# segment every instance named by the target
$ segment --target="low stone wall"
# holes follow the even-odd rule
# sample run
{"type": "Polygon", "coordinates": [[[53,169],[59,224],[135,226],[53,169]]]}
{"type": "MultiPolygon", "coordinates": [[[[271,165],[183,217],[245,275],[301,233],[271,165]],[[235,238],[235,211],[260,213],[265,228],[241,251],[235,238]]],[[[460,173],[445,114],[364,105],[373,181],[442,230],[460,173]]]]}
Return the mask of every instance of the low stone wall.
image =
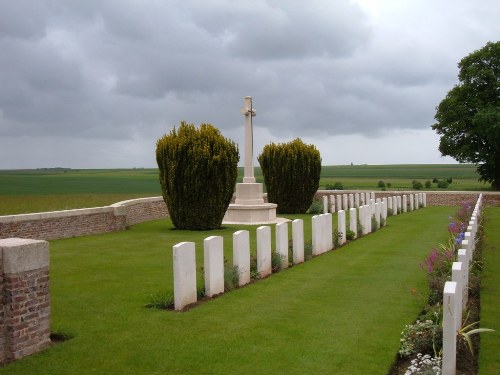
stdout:
{"type": "MultiPolygon", "coordinates": [[[[399,196],[420,193],[426,193],[427,206],[446,206],[459,205],[463,202],[469,200],[477,201],[479,194],[482,194],[484,204],[489,205],[500,205],[500,192],[478,192],[430,191],[418,191],[415,190],[411,191],[374,191],[375,195],[375,198],[381,198],[393,196],[399,196]]],[[[323,196],[346,194],[352,194],[366,192],[365,190],[318,190],[316,197],[319,198],[323,196]]]]}
{"type": "Polygon", "coordinates": [[[167,209],[162,197],[153,197],[119,202],[110,206],[104,207],[71,210],[29,214],[18,215],[0,216],[0,238],[9,238],[13,237],[48,240],[66,238],[124,230],[128,226],[146,221],[168,217],[167,209]]]}
{"type": "Polygon", "coordinates": [[[0,240],[0,364],[19,359],[42,350],[50,345],[50,310],[49,267],[49,245],[46,241],[42,241],[14,238],[0,240]]]}
{"type": "MultiPolygon", "coordinates": [[[[123,230],[127,227],[139,223],[168,217],[168,211],[162,197],[150,197],[124,201],[105,207],[61,211],[18,215],[0,216],[0,239],[14,237],[49,240],[104,233],[123,230]]],[[[430,191],[426,192],[427,206],[440,205],[457,205],[466,200],[476,200],[480,192],[440,192],[430,191]]],[[[376,199],[398,195],[399,196],[418,193],[416,191],[374,191],[376,199]]],[[[320,190],[316,193],[316,197],[344,194],[366,192],[358,190],[320,190]]],[[[500,193],[488,192],[482,192],[485,205],[491,204],[500,205],[500,193]]]]}

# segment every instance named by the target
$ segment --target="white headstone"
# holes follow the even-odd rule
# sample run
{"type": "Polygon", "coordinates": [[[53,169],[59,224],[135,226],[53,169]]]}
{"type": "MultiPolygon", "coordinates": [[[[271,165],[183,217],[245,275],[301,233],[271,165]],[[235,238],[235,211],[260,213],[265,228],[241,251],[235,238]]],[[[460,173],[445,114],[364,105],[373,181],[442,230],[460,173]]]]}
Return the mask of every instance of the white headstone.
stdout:
{"type": "Polygon", "coordinates": [[[282,222],[277,224],[275,228],[276,233],[276,253],[280,254],[281,260],[281,265],[283,269],[288,267],[289,263],[288,258],[288,222],[282,222]]]}
{"type": "Polygon", "coordinates": [[[352,208],[349,210],[350,216],[350,223],[349,228],[353,233],[354,231],[354,238],[358,237],[357,236],[357,210],[356,208],[352,208]]]}
{"type": "MultiPolygon", "coordinates": [[[[321,254],[321,220],[319,216],[320,215],[314,215],[311,220],[312,230],[312,255],[315,256],[321,254]]],[[[338,200],[338,195],[337,198],[338,200]]]]}
{"type": "Polygon", "coordinates": [[[344,211],[348,209],[348,196],[347,194],[343,194],[342,197],[343,197],[342,208],[344,211]]]}
{"type": "Polygon", "coordinates": [[[405,195],[403,195],[402,200],[402,212],[407,212],[408,207],[407,196],[405,195]]]}
{"type": "Polygon", "coordinates": [[[268,226],[261,226],[257,228],[257,271],[259,272],[261,279],[271,274],[272,270],[271,257],[271,228],[268,226]]]}
{"type": "Polygon", "coordinates": [[[293,259],[293,263],[296,264],[304,262],[304,237],[303,220],[299,219],[295,219],[292,223],[292,227],[293,259]]]}
{"type": "Polygon", "coordinates": [[[355,193],[355,208],[359,208],[360,204],[360,195],[359,193],[355,193]]]}
{"type": "Polygon", "coordinates": [[[335,197],[334,195],[330,195],[330,201],[331,211],[329,212],[334,213],[336,211],[335,206],[335,197]]]}
{"type": "Polygon", "coordinates": [[[337,194],[336,199],[336,210],[338,211],[342,209],[342,196],[339,194],[337,194]]]}
{"type": "Polygon", "coordinates": [[[353,208],[354,206],[354,196],[353,194],[349,194],[348,196],[349,204],[349,208],[353,208]]]}
{"type": "Polygon", "coordinates": [[[204,239],[204,268],[205,290],[205,295],[210,297],[224,292],[224,267],[223,244],[223,237],[219,236],[211,236],[204,239]]]}
{"type": "Polygon", "coordinates": [[[447,281],[444,286],[443,301],[443,346],[442,369],[442,375],[455,375],[456,373],[456,321],[456,304],[455,300],[456,296],[457,282],[447,281]]]}
{"type": "Polygon", "coordinates": [[[325,228],[325,236],[326,246],[325,251],[329,251],[333,249],[334,246],[333,241],[333,219],[331,214],[325,214],[324,217],[326,230],[325,228]]]}
{"type": "Polygon", "coordinates": [[[463,266],[461,262],[452,262],[452,281],[457,282],[457,291],[455,299],[456,305],[456,320],[455,318],[457,332],[460,329],[462,321],[462,312],[463,300],[462,302],[463,294],[463,266]]]}
{"type": "Polygon", "coordinates": [[[339,241],[340,246],[346,242],[346,219],[345,212],[346,211],[342,210],[338,212],[338,223],[339,241]]]}
{"type": "Polygon", "coordinates": [[[239,277],[239,285],[242,286],[250,282],[250,250],[249,231],[245,230],[240,230],[233,233],[233,265],[238,267],[239,277]]]}
{"type": "Polygon", "coordinates": [[[184,307],[197,301],[196,274],[196,267],[195,246],[195,242],[182,242],[173,246],[173,260],[174,282],[174,306],[175,310],[182,310],[184,307]]]}

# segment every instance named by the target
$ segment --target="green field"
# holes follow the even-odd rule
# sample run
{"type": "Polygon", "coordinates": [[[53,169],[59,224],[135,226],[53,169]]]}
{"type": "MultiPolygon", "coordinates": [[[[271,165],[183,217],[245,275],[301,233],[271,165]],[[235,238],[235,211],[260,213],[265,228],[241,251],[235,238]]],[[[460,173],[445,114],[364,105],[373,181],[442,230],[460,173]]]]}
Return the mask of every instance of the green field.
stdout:
{"type": "MultiPolygon", "coordinates": [[[[231,235],[239,226],[208,232],[173,231],[170,221],[162,220],[143,223],[121,232],[54,241],[50,242],[51,274],[52,330],[75,337],[46,350],[0,369],[1,374],[208,374],[386,374],[396,355],[402,328],[413,321],[425,304],[427,289],[426,275],[418,265],[434,245],[447,239],[448,218],[456,209],[452,207],[429,207],[425,209],[389,218],[387,227],[309,261],[205,303],[185,313],[145,309],[149,295],[160,290],[172,291],[172,246],[181,241],[196,241],[198,267],[203,264],[202,240],[209,235],[224,235],[226,259],[232,260],[231,235]]],[[[306,240],[310,238],[310,216],[303,215],[306,240]]],[[[255,252],[255,227],[243,227],[251,231],[252,251],[255,252]]]]}
{"type": "MultiPolygon", "coordinates": [[[[157,196],[161,195],[157,169],[75,170],[74,169],[49,169],[0,171],[0,215],[4,215],[99,206],[108,205],[121,200],[150,196],[157,196]]],[[[414,179],[424,183],[428,180],[452,178],[453,182],[446,190],[490,190],[489,185],[477,182],[478,176],[473,165],[453,164],[449,165],[391,165],[373,166],[369,165],[323,166],[319,189],[324,189],[326,185],[341,182],[346,189],[378,190],[377,184],[380,180],[392,185],[387,190],[410,190],[414,179]]],[[[263,182],[262,174],[260,168],[255,168],[256,180],[263,182]]],[[[243,171],[240,167],[238,181],[242,179],[243,171]]],[[[432,190],[436,190],[436,184],[432,184],[432,190]]]]}

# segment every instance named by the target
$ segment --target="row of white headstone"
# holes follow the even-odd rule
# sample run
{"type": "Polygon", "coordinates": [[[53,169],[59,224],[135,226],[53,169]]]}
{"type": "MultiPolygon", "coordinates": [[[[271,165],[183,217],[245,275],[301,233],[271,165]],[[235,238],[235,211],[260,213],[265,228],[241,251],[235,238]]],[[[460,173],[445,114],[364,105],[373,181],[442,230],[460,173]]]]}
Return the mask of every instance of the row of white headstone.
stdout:
{"type": "Polygon", "coordinates": [[[445,283],[443,295],[443,342],[442,375],[456,375],[456,362],[457,350],[456,345],[457,333],[461,328],[463,311],[466,307],[468,299],[469,272],[475,248],[477,229],[478,231],[478,220],[482,207],[482,195],[480,195],[476,203],[459,250],[458,249],[457,261],[452,263],[452,280],[445,283]]]}
{"type": "MultiPolygon", "coordinates": [[[[174,306],[175,310],[182,310],[185,306],[197,302],[196,263],[195,242],[182,242],[173,246],[174,296],[174,306]]],[[[358,214],[363,236],[385,225],[388,214],[388,207],[401,207],[401,197],[390,197],[386,198],[367,199],[368,204],[357,208],[349,208],[349,228],[357,238],[358,214]]],[[[204,267],[205,295],[209,297],[215,296],[224,292],[224,265],[223,236],[210,236],[204,240],[204,267]]],[[[312,254],[315,256],[334,249],[333,236],[333,219],[331,213],[312,216],[312,254]]],[[[250,282],[250,235],[248,230],[239,230],[233,234],[233,265],[237,268],[239,275],[239,287],[250,282]]],[[[256,229],[257,243],[257,271],[260,277],[265,277],[272,273],[271,254],[271,226],[261,226],[256,229]]],[[[292,221],[292,244],[293,264],[303,263],[304,259],[304,227],[303,220],[297,219],[292,221]]],[[[283,222],[276,225],[275,230],[276,252],[280,255],[282,268],[287,268],[289,263],[288,254],[289,241],[288,232],[288,222],[283,222]]],[[[346,242],[346,211],[340,210],[338,214],[338,240],[340,246],[346,242]]]]}
{"type": "MultiPolygon", "coordinates": [[[[337,212],[342,210],[346,211],[352,208],[358,208],[365,205],[369,205],[371,200],[375,198],[375,192],[369,193],[355,193],[331,195],[323,195],[323,213],[331,212],[332,213],[337,212]]],[[[408,210],[412,211],[421,207],[426,207],[427,204],[426,199],[426,193],[416,193],[414,194],[405,194],[392,197],[388,197],[388,209],[395,211],[392,206],[399,208],[399,212],[407,212],[408,210]],[[396,205],[389,199],[396,197],[396,205]]]]}

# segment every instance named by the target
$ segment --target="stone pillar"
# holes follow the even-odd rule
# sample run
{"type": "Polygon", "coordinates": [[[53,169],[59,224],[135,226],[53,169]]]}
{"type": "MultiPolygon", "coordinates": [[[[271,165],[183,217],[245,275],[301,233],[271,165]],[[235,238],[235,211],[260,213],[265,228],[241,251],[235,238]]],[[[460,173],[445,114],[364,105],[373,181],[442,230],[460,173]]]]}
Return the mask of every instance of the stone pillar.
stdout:
{"type": "Polygon", "coordinates": [[[174,281],[174,304],[175,310],[182,310],[184,307],[197,301],[196,272],[195,243],[193,242],[182,242],[173,246],[173,259],[174,281]]]}
{"type": "Polygon", "coordinates": [[[49,243],[45,241],[15,238],[0,239],[0,363],[12,360],[16,360],[43,350],[50,345],[50,321],[51,315],[49,269],[49,243]]]}
{"type": "Polygon", "coordinates": [[[275,228],[276,242],[276,251],[281,257],[281,265],[283,269],[288,268],[289,263],[288,258],[288,222],[283,222],[277,224],[275,228]]]}
{"type": "Polygon", "coordinates": [[[443,302],[443,347],[442,370],[442,375],[456,375],[456,304],[455,300],[456,296],[456,282],[448,281],[444,285],[443,302]]]}
{"type": "Polygon", "coordinates": [[[303,220],[299,219],[295,219],[292,223],[292,227],[293,259],[293,263],[296,264],[304,262],[304,235],[303,220]]]}
{"type": "Polygon", "coordinates": [[[241,112],[245,117],[245,146],[244,169],[244,174],[243,183],[255,183],[253,161],[253,136],[252,119],[256,114],[252,104],[252,97],[246,96],[244,99],[244,108],[242,108],[241,112]]]}
{"type": "Polygon", "coordinates": [[[352,208],[349,210],[350,216],[349,214],[350,218],[349,228],[353,233],[354,231],[354,238],[358,237],[357,236],[357,210],[356,208],[352,208]]]}
{"type": "Polygon", "coordinates": [[[340,246],[346,242],[346,219],[345,212],[346,211],[342,210],[338,212],[338,223],[339,241],[340,246]]]}
{"type": "Polygon", "coordinates": [[[407,202],[407,196],[405,195],[403,195],[402,200],[402,212],[407,212],[408,205],[407,202]]]}
{"type": "Polygon", "coordinates": [[[259,272],[261,279],[271,274],[272,270],[271,259],[271,228],[268,226],[261,226],[257,228],[257,271],[259,272]]]}
{"type": "Polygon", "coordinates": [[[219,236],[211,236],[204,239],[204,270],[205,292],[205,296],[211,297],[224,292],[224,267],[223,244],[223,237],[219,236]]]}
{"type": "Polygon", "coordinates": [[[250,282],[250,252],[249,231],[245,230],[240,230],[233,233],[233,265],[238,268],[239,276],[239,286],[242,286],[250,282]]]}

